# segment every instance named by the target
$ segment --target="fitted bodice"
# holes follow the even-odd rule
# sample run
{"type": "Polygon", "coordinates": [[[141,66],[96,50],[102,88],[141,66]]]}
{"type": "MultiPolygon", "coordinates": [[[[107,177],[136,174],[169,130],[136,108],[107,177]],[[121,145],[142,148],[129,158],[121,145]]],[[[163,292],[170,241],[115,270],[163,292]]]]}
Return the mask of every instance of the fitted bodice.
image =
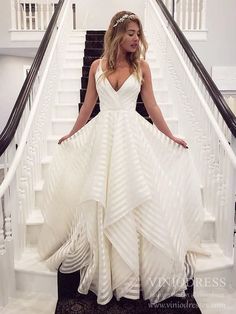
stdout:
{"type": "Polygon", "coordinates": [[[139,81],[136,76],[132,74],[127,78],[118,91],[114,89],[107,78],[103,75],[103,71],[101,65],[101,61],[95,74],[96,86],[100,102],[100,111],[114,110],[117,111],[117,110],[134,111],[136,107],[136,103],[138,95],[140,91],[141,86],[139,81]]]}

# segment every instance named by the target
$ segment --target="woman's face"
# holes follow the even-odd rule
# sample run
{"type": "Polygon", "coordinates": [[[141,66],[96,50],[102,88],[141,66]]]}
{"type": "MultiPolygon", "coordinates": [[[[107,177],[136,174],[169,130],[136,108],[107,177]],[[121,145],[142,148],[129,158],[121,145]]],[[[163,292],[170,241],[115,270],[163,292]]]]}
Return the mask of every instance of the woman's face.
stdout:
{"type": "Polygon", "coordinates": [[[140,31],[137,23],[130,21],[128,25],[122,41],[120,44],[120,48],[125,51],[127,52],[131,52],[131,53],[136,51],[139,45],[139,41],[140,31]]]}

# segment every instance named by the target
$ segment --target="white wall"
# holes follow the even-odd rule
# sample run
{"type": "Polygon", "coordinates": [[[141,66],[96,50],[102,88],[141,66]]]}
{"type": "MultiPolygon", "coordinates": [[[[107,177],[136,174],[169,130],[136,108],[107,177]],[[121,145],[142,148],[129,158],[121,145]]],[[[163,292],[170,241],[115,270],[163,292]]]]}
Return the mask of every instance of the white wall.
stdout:
{"type": "Polygon", "coordinates": [[[98,29],[106,29],[108,26],[111,19],[113,15],[119,11],[126,10],[132,11],[139,16],[142,22],[144,18],[144,14],[145,0],[87,0],[85,1],[80,1],[78,8],[79,12],[78,13],[78,20],[79,28],[95,30],[98,29]]]}
{"type": "Polygon", "coordinates": [[[236,0],[207,0],[207,18],[206,18],[208,33],[208,37],[207,41],[197,42],[190,42],[193,48],[206,68],[211,75],[211,68],[213,65],[236,66],[236,0]]]}
{"type": "Polygon", "coordinates": [[[1,11],[0,12],[0,47],[6,46],[7,43],[8,45],[10,41],[10,37],[9,30],[11,27],[11,10],[10,6],[11,2],[10,0],[0,0],[1,11]]]}
{"type": "Polygon", "coordinates": [[[37,49],[40,43],[38,40],[22,41],[15,41],[11,40],[11,0],[0,0],[0,9],[1,7],[0,14],[0,55],[6,55],[27,56],[31,57],[34,56],[37,49]]]}
{"type": "Polygon", "coordinates": [[[24,79],[24,74],[23,69],[24,65],[31,65],[33,60],[32,58],[17,57],[11,56],[0,56],[0,133],[1,133],[8,119],[12,109],[14,105],[23,83],[24,79]]]}

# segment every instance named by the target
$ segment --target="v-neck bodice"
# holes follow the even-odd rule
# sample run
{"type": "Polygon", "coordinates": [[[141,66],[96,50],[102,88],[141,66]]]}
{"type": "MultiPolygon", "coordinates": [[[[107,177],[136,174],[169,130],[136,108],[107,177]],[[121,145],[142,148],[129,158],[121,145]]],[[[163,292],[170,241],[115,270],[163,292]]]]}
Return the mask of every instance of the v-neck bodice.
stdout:
{"type": "Polygon", "coordinates": [[[101,62],[100,61],[95,75],[96,85],[97,90],[100,102],[100,111],[113,110],[117,110],[134,111],[136,107],[136,103],[138,95],[140,91],[141,85],[139,81],[136,76],[132,74],[125,80],[121,86],[117,91],[114,89],[109,81],[105,76],[101,66],[101,62]]]}

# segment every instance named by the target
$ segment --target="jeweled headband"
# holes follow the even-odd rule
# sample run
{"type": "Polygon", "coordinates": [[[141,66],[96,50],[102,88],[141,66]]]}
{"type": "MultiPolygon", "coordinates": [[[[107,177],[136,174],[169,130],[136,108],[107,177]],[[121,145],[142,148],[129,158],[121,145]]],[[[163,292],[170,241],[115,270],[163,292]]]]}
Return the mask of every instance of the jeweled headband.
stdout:
{"type": "Polygon", "coordinates": [[[121,23],[126,19],[132,19],[130,20],[135,19],[137,19],[137,16],[135,14],[131,14],[131,15],[126,14],[124,15],[116,21],[116,23],[112,26],[115,27],[120,23],[121,23]]]}

